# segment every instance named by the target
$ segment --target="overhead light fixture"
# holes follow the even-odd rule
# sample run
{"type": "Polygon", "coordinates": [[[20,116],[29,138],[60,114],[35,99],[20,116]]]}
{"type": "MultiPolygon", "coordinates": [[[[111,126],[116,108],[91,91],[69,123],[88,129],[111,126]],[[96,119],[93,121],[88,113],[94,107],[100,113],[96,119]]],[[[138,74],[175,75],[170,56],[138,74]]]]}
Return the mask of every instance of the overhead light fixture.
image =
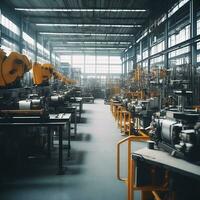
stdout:
{"type": "Polygon", "coordinates": [[[144,9],[71,9],[55,8],[15,8],[15,10],[20,11],[38,12],[145,12],[148,10],[144,9]]]}
{"type": "Polygon", "coordinates": [[[129,44],[132,42],[97,42],[93,41],[91,42],[67,42],[68,44],[72,44],[76,43],[80,44],[78,43],[85,44],[104,44],[102,45],[107,44],[120,44],[118,45],[123,44],[129,44]]]}
{"type": "MultiPolygon", "coordinates": [[[[53,52],[59,53],[63,53],[67,52],[65,53],[70,52],[85,52],[83,51],[96,52],[94,50],[90,49],[79,49],[81,50],[76,49],[73,49],[69,50],[53,50],[53,52]]],[[[112,50],[113,53],[121,52],[123,50],[112,50]]],[[[100,52],[111,51],[109,49],[105,49],[102,51],[103,50],[99,50],[100,52]]],[[[97,49],[96,51],[98,51],[97,49]]]]}
{"type": "MultiPolygon", "coordinates": [[[[97,50],[102,49],[102,50],[105,49],[116,49],[116,50],[120,49],[124,49],[126,48],[118,47],[84,47],[76,46],[78,47],[73,46],[75,47],[68,47],[68,48],[77,49],[77,48],[82,50],[89,49],[99,49],[97,50]]],[[[63,47],[56,47],[52,49],[55,50],[65,50],[66,48],[65,47],[61,48],[63,47]]]]}
{"type": "Polygon", "coordinates": [[[113,28],[111,27],[116,28],[138,28],[143,26],[139,24],[128,25],[124,24],[118,25],[120,24],[70,24],[56,23],[52,24],[48,23],[37,23],[36,26],[52,27],[109,27],[113,28]]]}
{"type": "Polygon", "coordinates": [[[63,36],[76,35],[74,36],[78,35],[83,36],[81,35],[88,36],[115,36],[122,37],[120,36],[127,37],[131,37],[135,35],[131,34],[123,34],[117,33],[119,34],[111,33],[107,33],[109,34],[103,33],[74,33],[58,32],[39,32],[39,34],[44,35],[52,35],[63,36]]]}
{"type": "Polygon", "coordinates": [[[124,42],[120,41],[119,42],[115,41],[101,41],[103,42],[99,41],[66,41],[50,40],[51,44],[52,43],[62,44],[62,46],[64,41],[64,44],[113,44],[124,45],[122,44],[127,45],[132,43],[127,41],[127,42],[122,41],[124,42]]]}

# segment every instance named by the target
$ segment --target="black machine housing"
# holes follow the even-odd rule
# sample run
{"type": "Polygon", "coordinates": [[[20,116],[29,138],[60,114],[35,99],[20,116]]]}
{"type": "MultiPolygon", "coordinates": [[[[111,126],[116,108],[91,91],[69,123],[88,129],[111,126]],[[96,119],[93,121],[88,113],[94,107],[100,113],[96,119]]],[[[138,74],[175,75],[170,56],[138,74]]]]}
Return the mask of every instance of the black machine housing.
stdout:
{"type": "Polygon", "coordinates": [[[167,111],[165,117],[154,118],[151,124],[152,128],[149,134],[152,140],[154,140],[159,148],[161,148],[168,152],[173,156],[188,160],[194,162],[200,162],[200,122],[199,120],[200,114],[196,112],[192,111],[185,111],[181,112],[177,111],[167,111]]]}

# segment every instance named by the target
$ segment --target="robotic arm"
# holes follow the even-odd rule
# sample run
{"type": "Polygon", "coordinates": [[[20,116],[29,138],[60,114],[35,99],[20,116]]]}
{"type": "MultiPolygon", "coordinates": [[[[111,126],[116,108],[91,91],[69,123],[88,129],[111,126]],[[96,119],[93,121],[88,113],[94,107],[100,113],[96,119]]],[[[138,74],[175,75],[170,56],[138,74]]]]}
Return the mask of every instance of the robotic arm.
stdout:
{"type": "Polygon", "coordinates": [[[50,64],[42,64],[44,65],[37,63],[36,62],[33,66],[33,81],[35,85],[45,85],[49,83],[49,81],[48,83],[49,79],[52,77],[53,71],[53,66],[50,64]]]}

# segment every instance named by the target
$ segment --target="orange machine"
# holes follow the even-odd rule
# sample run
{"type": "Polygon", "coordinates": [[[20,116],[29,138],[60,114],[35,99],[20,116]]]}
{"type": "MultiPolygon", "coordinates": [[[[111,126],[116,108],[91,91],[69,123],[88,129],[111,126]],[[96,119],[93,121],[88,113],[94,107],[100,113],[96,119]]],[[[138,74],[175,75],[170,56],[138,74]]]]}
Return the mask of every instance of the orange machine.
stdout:
{"type": "Polygon", "coordinates": [[[15,83],[18,80],[23,77],[24,73],[28,71],[32,68],[32,64],[28,59],[26,56],[16,52],[11,52],[8,57],[6,54],[3,50],[0,49],[0,87],[4,87],[15,83]]]}
{"type": "Polygon", "coordinates": [[[43,65],[38,63],[34,63],[33,68],[33,81],[35,85],[39,85],[48,84],[49,79],[52,77],[53,71],[53,66],[50,64],[43,64],[43,65]]]}

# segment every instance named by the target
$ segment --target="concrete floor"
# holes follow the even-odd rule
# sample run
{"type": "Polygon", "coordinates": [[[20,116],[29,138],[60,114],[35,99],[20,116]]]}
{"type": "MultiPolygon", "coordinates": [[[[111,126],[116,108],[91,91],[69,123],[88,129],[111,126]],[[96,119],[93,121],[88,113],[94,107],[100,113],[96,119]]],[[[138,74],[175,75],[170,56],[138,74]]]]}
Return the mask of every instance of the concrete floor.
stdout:
{"type": "Polygon", "coordinates": [[[0,185],[0,200],[71,200],[126,200],[126,186],[116,179],[116,144],[122,137],[116,123],[113,118],[109,109],[109,106],[103,104],[103,100],[95,100],[95,104],[84,104],[83,122],[78,125],[78,134],[76,138],[72,139],[72,155],[70,161],[68,161],[65,156],[66,175],[56,175],[56,161],[57,157],[55,156],[49,160],[43,158],[30,160],[26,169],[20,174],[4,179],[4,183],[0,185]]]}

